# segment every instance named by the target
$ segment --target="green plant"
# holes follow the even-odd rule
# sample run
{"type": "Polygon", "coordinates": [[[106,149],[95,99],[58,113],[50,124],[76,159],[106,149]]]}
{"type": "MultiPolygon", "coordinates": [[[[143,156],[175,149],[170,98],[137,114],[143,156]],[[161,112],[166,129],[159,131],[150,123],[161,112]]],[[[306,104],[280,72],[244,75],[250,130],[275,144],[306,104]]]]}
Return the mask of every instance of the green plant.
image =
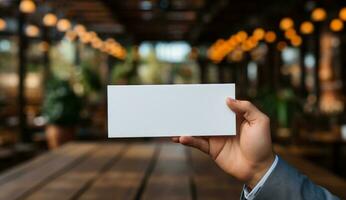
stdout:
{"type": "Polygon", "coordinates": [[[81,82],[85,89],[85,90],[87,93],[92,92],[98,92],[102,90],[102,85],[101,80],[96,70],[93,70],[92,67],[87,64],[83,64],[81,68],[81,82]]]}
{"type": "Polygon", "coordinates": [[[291,89],[281,89],[278,93],[275,91],[267,88],[263,88],[259,93],[256,99],[256,102],[262,110],[264,112],[275,122],[281,127],[285,127],[286,128],[291,126],[293,119],[295,115],[302,112],[302,109],[297,101],[297,98],[294,93],[291,89]]]}
{"type": "Polygon", "coordinates": [[[67,126],[74,125],[78,122],[80,118],[81,102],[80,98],[75,94],[70,85],[68,81],[55,78],[52,78],[49,82],[46,89],[46,93],[43,105],[43,115],[46,118],[48,123],[53,124],[67,126]]]}
{"type": "Polygon", "coordinates": [[[116,84],[137,84],[139,83],[139,79],[137,70],[138,66],[137,67],[138,63],[136,56],[136,54],[134,48],[132,48],[127,51],[129,52],[124,61],[120,61],[115,64],[111,73],[111,83],[116,84]]]}

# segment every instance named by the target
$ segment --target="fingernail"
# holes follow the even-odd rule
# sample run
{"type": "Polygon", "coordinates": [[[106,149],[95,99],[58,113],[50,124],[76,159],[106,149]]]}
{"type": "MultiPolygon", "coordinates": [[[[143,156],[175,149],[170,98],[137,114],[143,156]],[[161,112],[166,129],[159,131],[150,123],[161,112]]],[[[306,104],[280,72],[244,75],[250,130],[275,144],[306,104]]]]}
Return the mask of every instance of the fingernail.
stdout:
{"type": "Polygon", "coordinates": [[[227,97],[227,101],[233,102],[237,101],[236,100],[230,97],[227,97]]]}

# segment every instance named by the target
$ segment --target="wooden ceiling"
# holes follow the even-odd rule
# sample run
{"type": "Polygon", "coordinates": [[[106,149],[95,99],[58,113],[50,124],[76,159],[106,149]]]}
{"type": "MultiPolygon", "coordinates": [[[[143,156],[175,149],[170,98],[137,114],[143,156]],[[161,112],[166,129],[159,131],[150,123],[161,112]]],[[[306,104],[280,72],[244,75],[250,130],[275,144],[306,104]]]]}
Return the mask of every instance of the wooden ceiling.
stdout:
{"type": "MultiPolygon", "coordinates": [[[[266,17],[266,10],[275,8],[275,0],[262,0],[261,4],[256,0],[237,1],[221,0],[72,0],[62,0],[56,1],[47,1],[51,7],[63,13],[67,17],[84,24],[90,29],[103,34],[112,34],[125,35],[137,43],[146,40],[158,41],[156,40],[187,40],[191,42],[210,42],[237,29],[244,28],[244,24],[250,26],[257,26],[263,23],[259,18],[266,17]],[[263,6],[267,4],[271,6],[263,6]]],[[[287,0],[285,5],[290,5],[290,2],[295,2],[299,0],[287,0]]],[[[280,14],[281,9],[277,11],[280,14]]]]}
{"type": "MultiPolygon", "coordinates": [[[[344,4],[342,0],[324,0],[318,1],[306,0],[217,0],[34,0],[39,8],[37,12],[39,16],[49,11],[57,13],[59,17],[66,17],[75,22],[81,23],[87,26],[87,28],[103,35],[129,38],[136,43],[147,40],[155,41],[162,40],[186,40],[193,43],[209,43],[220,37],[224,38],[241,29],[252,29],[259,26],[269,29],[277,29],[278,21],[285,16],[290,16],[297,20],[302,20],[308,18],[309,9],[318,6],[322,6],[330,9],[339,8],[344,4]]],[[[3,4],[9,4],[13,0],[0,0],[0,15],[4,15],[5,11],[3,4]]]]}

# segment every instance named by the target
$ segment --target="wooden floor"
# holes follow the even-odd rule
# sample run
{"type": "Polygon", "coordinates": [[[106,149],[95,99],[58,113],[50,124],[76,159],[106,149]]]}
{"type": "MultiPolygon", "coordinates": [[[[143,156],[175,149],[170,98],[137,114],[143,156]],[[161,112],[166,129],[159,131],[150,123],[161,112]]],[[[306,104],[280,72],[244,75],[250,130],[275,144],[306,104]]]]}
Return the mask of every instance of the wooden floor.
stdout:
{"type": "MultiPolygon", "coordinates": [[[[42,155],[29,162],[23,164],[6,172],[0,176],[0,200],[23,199],[37,200],[46,199],[52,200],[77,199],[146,199],[151,200],[160,199],[177,199],[181,200],[196,199],[239,199],[242,188],[242,184],[224,173],[211,161],[209,157],[195,150],[176,144],[156,142],[157,143],[70,143],[59,149],[42,155]]],[[[301,165],[300,169],[304,172],[309,171],[310,175],[320,183],[333,191],[341,197],[346,199],[346,182],[307,162],[284,155],[288,161],[301,165]]]]}

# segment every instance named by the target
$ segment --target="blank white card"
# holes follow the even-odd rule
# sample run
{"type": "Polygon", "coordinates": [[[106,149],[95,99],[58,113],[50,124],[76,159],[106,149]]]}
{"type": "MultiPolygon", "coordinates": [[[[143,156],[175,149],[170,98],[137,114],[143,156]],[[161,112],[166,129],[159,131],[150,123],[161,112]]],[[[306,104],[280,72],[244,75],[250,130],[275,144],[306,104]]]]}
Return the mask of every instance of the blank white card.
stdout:
{"type": "Polygon", "coordinates": [[[232,135],[236,135],[236,118],[234,113],[227,107],[226,100],[227,97],[235,98],[235,84],[183,84],[181,85],[148,85],[118,86],[112,85],[108,86],[108,137],[112,138],[125,137],[155,137],[178,136],[186,135],[193,136],[232,135]]]}

